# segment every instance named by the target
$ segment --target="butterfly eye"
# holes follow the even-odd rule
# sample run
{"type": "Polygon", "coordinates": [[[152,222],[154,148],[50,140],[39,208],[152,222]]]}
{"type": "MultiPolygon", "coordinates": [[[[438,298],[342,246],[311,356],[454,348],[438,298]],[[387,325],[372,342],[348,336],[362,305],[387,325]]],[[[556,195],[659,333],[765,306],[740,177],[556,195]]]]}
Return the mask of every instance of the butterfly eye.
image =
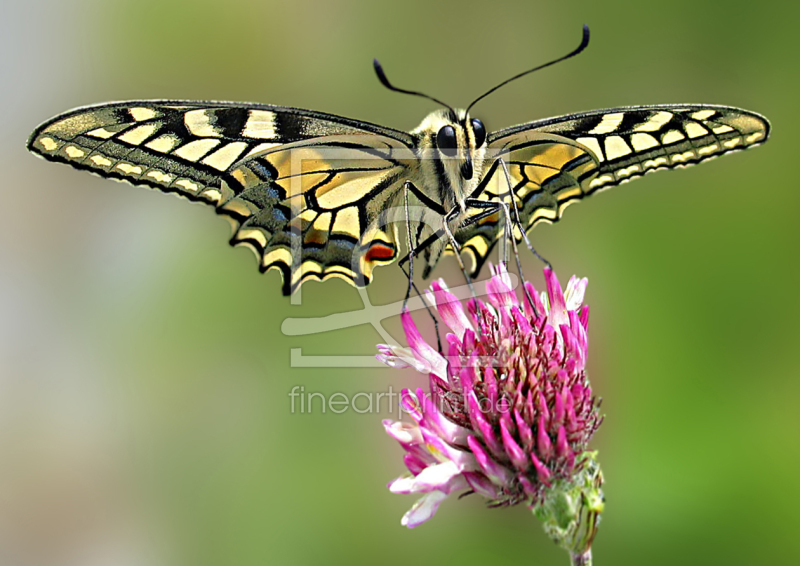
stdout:
{"type": "Polygon", "coordinates": [[[486,139],[486,132],[485,127],[482,122],[478,119],[472,119],[471,123],[475,139],[475,143],[476,147],[482,146],[486,139]]]}
{"type": "Polygon", "coordinates": [[[437,135],[437,144],[440,151],[447,157],[454,157],[457,152],[457,141],[455,129],[451,125],[446,125],[440,129],[437,135]]]}

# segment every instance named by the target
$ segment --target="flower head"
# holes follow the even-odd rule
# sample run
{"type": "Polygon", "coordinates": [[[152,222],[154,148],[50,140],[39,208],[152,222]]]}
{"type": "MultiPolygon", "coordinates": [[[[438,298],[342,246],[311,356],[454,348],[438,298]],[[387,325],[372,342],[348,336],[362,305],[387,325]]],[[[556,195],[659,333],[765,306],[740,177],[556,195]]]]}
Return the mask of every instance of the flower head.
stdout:
{"type": "Polygon", "coordinates": [[[408,311],[401,316],[409,348],[380,345],[378,359],[393,367],[411,367],[430,376],[430,393],[403,391],[401,402],[412,423],[384,421],[387,432],[401,444],[408,472],[388,485],[395,493],[417,493],[423,495],[401,521],[411,528],[433,517],[439,504],[453,492],[469,489],[486,497],[491,507],[525,503],[544,520],[551,536],[577,553],[589,548],[602,505],[601,476],[588,444],[602,420],[585,371],[587,352],[588,307],[582,305],[587,279],[571,278],[564,292],[552,270],[544,269],[547,291],[539,296],[531,284],[526,282],[522,300],[514,293],[511,277],[501,264],[487,283],[488,302],[470,298],[465,307],[441,281],[434,282],[427,296],[448,328],[446,357],[423,339],[408,311]]]}

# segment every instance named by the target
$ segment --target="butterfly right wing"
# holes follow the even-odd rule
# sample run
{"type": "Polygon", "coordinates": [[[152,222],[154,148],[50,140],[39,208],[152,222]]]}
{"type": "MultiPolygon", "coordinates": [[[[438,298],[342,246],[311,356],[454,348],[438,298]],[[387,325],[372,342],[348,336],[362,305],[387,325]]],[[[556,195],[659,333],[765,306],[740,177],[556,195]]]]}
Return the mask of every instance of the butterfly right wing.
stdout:
{"type": "MultiPolygon", "coordinates": [[[[631,180],[653,171],[689,166],[728,153],[759,145],[768,139],[770,126],[764,117],[756,113],[732,107],[698,104],[675,104],[616,108],[599,110],[546,119],[500,130],[489,135],[488,143],[494,157],[501,157],[508,167],[509,183],[498,169],[488,181],[482,198],[491,201],[503,201],[512,209],[511,194],[519,211],[522,229],[529,231],[538,221],[554,222],[560,219],[566,207],[594,193],[631,180]]],[[[472,258],[473,274],[477,273],[502,232],[500,214],[494,214],[459,231],[455,235],[463,250],[472,258]]],[[[515,238],[520,241],[522,234],[515,226],[515,238]]]]}
{"type": "Polygon", "coordinates": [[[177,101],[133,101],[80,108],[56,117],[34,130],[27,147],[42,157],[114,179],[147,186],[212,205],[235,224],[231,244],[246,244],[259,255],[261,271],[277,267],[284,276],[284,294],[292,291],[308,278],[342,277],[359,286],[369,283],[372,267],[394,261],[398,251],[392,235],[381,228],[379,205],[398,193],[414,140],[406,133],[332,115],[298,109],[255,104],[177,101]]]}

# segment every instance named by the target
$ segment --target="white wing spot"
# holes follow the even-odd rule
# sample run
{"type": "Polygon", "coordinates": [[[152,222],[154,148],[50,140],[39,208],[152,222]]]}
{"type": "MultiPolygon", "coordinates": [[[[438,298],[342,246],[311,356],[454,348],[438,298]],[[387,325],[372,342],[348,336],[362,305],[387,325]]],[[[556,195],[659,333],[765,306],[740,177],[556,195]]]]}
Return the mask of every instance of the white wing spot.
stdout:
{"type": "Polygon", "coordinates": [[[708,134],[708,130],[699,124],[694,122],[689,122],[684,125],[684,129],[690,138],[695,138],[704,136],[708,134]]]}
{"type": "Polygon", "coordinates": [[[662,143],[666,145],[674,143],[685,139],[684,134],[677,130],[670,130],[662,136],[662,143]]]}
{"type": "Polygon", "coordinates": [[[679,154],[672,155],[671,158],[673,162],[685,162],[695,157],[695,154],[693,150],[689,150],[679,154]]]}
{"type": "Polygon", "coordinates": [[[715,125],[712,129],[712,131],[716,134],[720,134],[729,132],[735,130],[731,126],[724,124],[716,126],[715,125]]]}
{"type": "Polygon", "coordinates": [[[129,108],[129,112],[132,117],[135,121],[141,121],[151,119],[157,116],[156,111],[150,108],[138,107],[129,108]]]}
{"type": "Polygon", "coordinates": [[[215,147],[220,144],[220,141],[216,139],[202,139],[190,142],[180,147],[173,152],[177,156],[192,162],[196,162],[209,152],[215,147]]]}
{"type": "Polygon", "coordinates": [[[210,111],[202,109],[187,112],[184,116],[184,122],[189,131],[194,135],[201,137],[222,137],[221,133],[217,127],[211,124],[212,115],[210,111]]]}
{"type": "Polygon", "coordinates": [[[597,139],[592,137],[580,137],[576,139],[577,142],[582,144],[589,148],[599,161],[604,161],[605,158],[603,154],[599,143],[597,139]]]}
{"type": "Polygon", "coordinates": [[[163,153],[169,152],[180,143],[180,139],[175,134],[166,134],[168,135],[163,135],[145,144],[145,147],[163,153]]]}
{"type": "Polygon", "coordinates": [[[48,137],[41,137],[38,141],[41,146],[47,151],[52,151],[58,148],[58,143],[53,140],[52,138],[48,137]]]}
{"type": "Polygon", "coordinates": [[[719,146],[716,142],[711,144],[700,148],[697,151],[699,155],[707,155],[715,152],[719,150],[719,146]]]}
{"type": "Polygon", "coordinates": [[[605,139],[605,146],[606,154],[609,160],[612,160],[620,158],[633,152],[621,136],[610,136],[605,139]]]}
{"type": "Polygon", "coordinates": [[[74,146],[69,146],[65,148],[66,154],[71,158],[76,159],[84,156],[86,153],[85,151],[74,146]]]}
{"type": "Polygon", "coordinates": [[[107,128],[101,127],[88,132],[86,135],[102,139],[108,139],[114,136],[115,132],[105,129],[107,128]]]}
{"type": "Polygon", "coordinates": [[[195,183],[188,179],[180,179],[173,184],[180,187],[191,193],[196,193],[200,190],[201,186],[195,183]]]}
{"type": "Polygon", "coordinates": [[[249,157],[255,154],[269,150],[282,145],[284,145],[280,143],[262,143],[257,145],[251,150],[247,153],[245,157],[249,157]]]}
{"type": "Polygon", "coordinates": [[[120,163],[116,165],[117,170],[118,169],[129,175],[140,175],[144,172],[141,166],[135,165],[128,163],[120,163]]]}
{"type": "Polygon", "coordinates": [[[355,206],[351,206],[340,211],[336,214],[331,231],[335,233],[342,233],[356,238],[360,238],[360,225],[358,217],[358,210],[355,206]]]}
{"type": "Polygon", "coordinates": [[[715,114],[717,110],[705,109],[692,113],[691,117],[697,120],[706,120],[715,114]]]}
{"type": "Polygon", "coordinates": [[[614,182],[615,178],[611,175],[607,174],[604,174],[595,179],[590,182],[589,187],[594,188],[604,185],[610,182],[614,182]]]}
{"type": "Polygon", "coordinates": [[[737,137],[723,142],[723,146],[730,149],[736,146],[741,142],[741,137],[737,137]]]}
{"type": "Polygon", "coordinates": [[[668,159],[662,156],[652,160],[647,160],[643,165],[643,169],[654,169],[659,167],[668,165],[669,163],[668,159]]]}
{"type": "Polygon", "coordinates": [[[606,134],[615,131],[620,124],[624,116],[624,111],[619,113],[612,113],[604,115],[600,123],[587,133],[592,134],[606,134]]]}
{"type": "Polygon", "coordinates": [[[222,196],[221,192],[217,189],[213,188],[210,188],[203,192],[199,196],[203,199],[215,204],[219,204],[220,200],[221,200],[222,196]]]}
{"type": "Polygon", "coordinates": [[[232,142],[211,154],[202,160],[202,163],[210,166],[222,171],[226,170],[239,156],[249,145],[245,142],[232,142]]]}
{"type": "Polygon", "coordinates": [[[764,136],[763,132],[755,132],[745,137],[745,141],[749,144],[754,142],[760,139],[764,136]]]}
{"type": "Polygon", "coordinates": [[[155,124],[148,124],[146,125],[139,126],[130,130],[118,137],[119,140],[132,145],[139,145],[152,136],[156,129],[157,125],[155,124]]]}
{"type": "Polygon", "coordinates": [[[668,122],[672,119],[673,115],[671,112],[659,111],[652,116],[645,122],[635,127],[632,131],[639,132],[654,132],[659,130],[668,122]]]}
{"type": "Polygon", "coordinates": [[[242,240],[251,239],[256,241],[260,244],[262,248],[265,248],[267,244],[267,238],[261,229],[257,228],[241,229],[236,236],[236,240],[242,240]]]}
{"type": "Polygon", "coordinates": [[[634,133],[631,137],[631,142],[635,151],[640,152],[645,151],[653,147],[657,147],[659,144],[657,140],[652,136],[648,134],[644,133],[634,133]]]}
{"type": "Polygon", "coordinates": [[[173,178],[173,176],[169,174],[157,170],[149,171],[146,176],[152,178],[158,182],[166,185],[170,183],[173,178]]]}
{"type": "Polygon", "coordinates": [[[242,134],[247,137],[259,139],[275,139],[277,136],[274,112],[261,110],[249,110],[248,114],[248,118],[245,124],[242,134]]]}
{"type": "Polygon", "coordinates": [[[108,167],[112,165],[112,161],[102,155],[94,155],[89,159],[96,165],[102,167],[108,167]]]}
{"type": "Polygon", "coordinates": [[[633,174],[637,173],[641,171],[640,167],[637,163],[626,168],[621,169],[616,171],[616,175],[621,178],[622,177],[626,177],[633,174]]]}

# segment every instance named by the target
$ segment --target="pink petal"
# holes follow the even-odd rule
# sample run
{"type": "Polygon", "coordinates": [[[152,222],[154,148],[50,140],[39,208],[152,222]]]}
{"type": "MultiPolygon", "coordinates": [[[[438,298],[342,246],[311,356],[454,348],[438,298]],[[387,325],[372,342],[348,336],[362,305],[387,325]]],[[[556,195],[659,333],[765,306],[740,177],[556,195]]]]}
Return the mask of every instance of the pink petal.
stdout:
{"type": "Polygon", "coordinates": [[[408,453],[404,455],[403,460],[406,466],[410,472],[416,476],[420,473],[427,467],[428,467],[429,463],[420,458],[417,454],[408,453]]]}
{"type": "MultiPolygon", "coordinates": [[[[532,316],[543,316],[546,314],[546,310],[544,304],[543,304],[539,295],[534,286],[529,282],[525,282],[525,286],[532,301],[533,301],[535,309],[535,313],[531,313],[532,316]]],[[[527,299],[524,304],[527,314],[529,307],[530,309],[527,299]]]]}
{"type": "Polygon", "coordinates": [[[425,424],[430,428],[446,442],[450,444],[457,444],[466,445],[466,439],[470,432],[469,430],[449,420],[439,411],[437,407],[424,393],[421,399],[425,424]]]}
{"type": "Polygon", "coordinates": [[[471,435],[468,439],[469,446],[476,459],[479,466],[486,476],[499,486],[509,486],[515,477],[508,469],[494,461],[482,447],[479,440],[471,435]]]}
{"type": "Polygon", "coordinates": [[[422,420],[423,416],[421,407],[417,397],[407,389],[403,389],[401,392],[401,398],[400,403],[403,411],[410,415],[412,419],[413,419],[418,423],[422,420]]]}
{"type": "Polygon", "coordinates": [[[540,416],[537,434],[537,450],[541,459],[547,461],[553,458],[554,452],[552,442],[546,431],[545,421],[544,416],[540,416]]]}
{"type": "Polygon", "coordinates": [[[535,454],[531,453],[531,459],[534,466],[536,470],[537,476],[540,482],[550,487],[550,481],[551,474],[548,468],[537,458],[535,454]]]}
{"type": "Polygon", "coordinates": [[[581,323],[584,328],[584,329],[588,331],[589,309],[589,305],[585,306],[581,309],[580,318],[581,323]]]}
{"type": "Polygon", "coordinates": [[[426,373],[433,373],[444,379],[447,375],[446,361],[438,351],[427,343],[422,337],[417,328],[410,313],[405,309],[401,315],[402,323],[408,344],[416,359],[420,362],[424,364],[427,369],[426,373]]]}
{"type": "Polygon", "coordinates": [[[439,462],[451,461],[455,463],[460,471],[477,469],[477,463],[474,456],[471,452],[451,446],[440,438],[432,431],[426,428],[421,428],[421,430],[426,448],[439,462]]]}
{"type": "Polygon", "coordinates": [[[520,438],[525,449],[530,450],[533,444],[533,437],[532,430],[517,409],[514,409],[514,419],[518,429],[520,438]]]}
{"type": "Polygon", "coordinates": [[[504,310],[504,307],[508,307],[518,304],[517,298],[513,290],[511,281],[504,263],[500,263],[495,269],[490,265],[493,275],[486,284],[486,289],[489,295],[489,299],[492,304],[499,309],[504,310]]]}
{"type": "Polygon", "coordinates": [[[442,279],[438,281],[434,281],[432,285],[435,302],[438,312],[444,322],[460,340],[463,339],[466,330],[473,330],[472,324],[467,316],[460,301],[451,293],[447,289],[442,279]]]}
{"type": "Polygon", "coordinates": [[[530,497],[537,497],[537,492],[536,488],[534,485],[526,476],[522,474],[518,474],[517,479],[522,486],[525,493],[530,497]]]}
{"type": "Polygon", "coordinates": [[[473,491],[489,499],[496,499],[500,497],[501,493],[497,488],[484,474],[477,472],[464,472],[463,476],[473,491]]]}
{"type": "Polygon", "coordinates": [[[557,456],[561,459],[567,459],[571,454],[571,450],[568,444],[566,436],[566,431],[564,426],[560,426],[558,432],[556,446],[556,450],[557,456]]]}
{"type": "Polygon", "coordinates": [[[485,417],[481,406],[473,389],[467,397],[467,405],[469,416],[475,430],[479,432],[483,440],[494,455],[500,457],[504,452],[502,447],[495,434],[492,426],[485,417]]]}
{"type": "Polygon", "coordinates": [[[506,419],[500,419],[501,436],[506,453],[511,461],[517,469],[523,472],[527,470],[528,466],[528,459],[526,454],[511,435],[506,424],[506,419]]]}
{"type": "Polygon", "coordinates": [[[566,306],[564,296],[559,282],[553,271],[545,267],[544,271],[550,305],[549,318],[549,323],[553,326],[557,328],[562,324],[568,323],[568,319],[566,313],[566,306]]]}

